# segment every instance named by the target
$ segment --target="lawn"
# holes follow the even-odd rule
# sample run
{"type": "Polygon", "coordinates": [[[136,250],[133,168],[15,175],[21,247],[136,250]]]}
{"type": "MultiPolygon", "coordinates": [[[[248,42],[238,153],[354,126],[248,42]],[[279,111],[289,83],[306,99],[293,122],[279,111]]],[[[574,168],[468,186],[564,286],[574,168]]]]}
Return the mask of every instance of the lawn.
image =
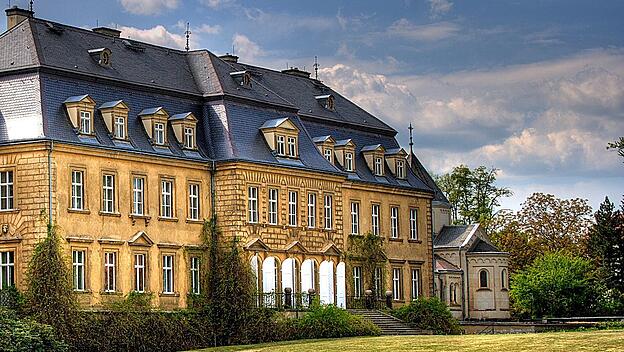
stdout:
{"type": "Polygon", "coordinates": [[[598,351],[603,352],[614,351],[624,351],[624,330],[605,330],[601,331],[565,332],[530,334],[475,335],[449,336],[392,336],[299,341],[219,348],[200,350],[204,352],[217,351],[261,351],[272,352],[311,351],[320,352],[325,351],[356,352],[373,351],[387,351],[391,352],[412,351],[492,352],[499,351],[507,352],[528,351],[532,352],[553,351],[598,351]]]}

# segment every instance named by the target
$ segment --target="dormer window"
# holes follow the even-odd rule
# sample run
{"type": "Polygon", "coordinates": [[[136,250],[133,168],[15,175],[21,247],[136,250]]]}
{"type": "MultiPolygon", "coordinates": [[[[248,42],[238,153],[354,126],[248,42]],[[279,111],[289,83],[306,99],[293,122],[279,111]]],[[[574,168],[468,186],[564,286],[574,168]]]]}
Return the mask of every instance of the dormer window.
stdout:
{"type": "Polygon", "coordinates": [[[251,73],[248,71],[239,71],[235,72],[231,72],[230,75],[240,86],[247,87],[251,87],[251,73]]]}
{"type": "Polygon", "coordinates": [[[97,48],[99,49],[94,49],[88,50],[89,55],[101,66],[107,68],[111,66],[111,62],[112,54],[111,50],[107,48],[97,48]]]}
{"type": "Polygon", "coordinates": [[[189,127],[185,127],[184,130],[184,144],[185,148],[190,149],[191,149],[195,148],[194,137],[195,133],[194,128],[189,127]]]}
{"type": "Polygon", "coordinates": [[[299,128],[288,118],[285,117],[266,121],[260,128],[269,147],[276,156],[290,158],[297,158],[299,154],[298,151],[298,142],[299,128]]]}
{"type": "Polygon", "coordinates": [[[336,143],[335,139],[331,135],[322,136],[313,138],[313,142],[317,145],[317,147],[325,159],[330,163],[334,164],[334,147],[336,143]]]}
{"type": "Polygon", "coordinates": [[[406,160],[407,154],[402,148],[395,148],[387,150],[385,154],[385,158],[389,168],[394,175],[398,179],[405,179],[407,174],[406,160]]]}
{"type": "Polygon", "coordinates": [[[91,119],[92,117],[91,112],[87,111],[80,111],[80,133],[83,134],[91,134],[91,119]]]}
{"type": "Polygon", "coordinates": [[[190,112],[185,113],[177,114],[170,117],[168,120],[170,123],[174,133],[176,140],[182,145],[184,149],[196,149],[196,126],[197,120],[194,115],[194,114],[190,112]]]}
{"type": "Polygon", "coordinates": [[[127,129],[127,124],[129,108],[122,100],[103,103],[99,108],[106,126],[112,138],[119,140],[127,140],[128,136],[127,129]]]}
{"type": "Polygon", "coordinates": [[[335,158],[337,162],[341,165],[345,171],[349,172],[353,172],[355,169],[355,143],[350,139],[345,139],[336,141],[334,147],[335,158]]]}
{"type": "Polygon", "coordinates": [[[333,163],[333,153],[331,149],[329,148],[325,148],[324,151],[324,155],[325,159],[326,159],[331,163],[333,163]]]}
{"type": "Polygon", "coordinates": [[[165,127],[164,123],[160,123],[156,122],[158,123],[154,123],[154,143],[159,145],[163,145],[165,142],[165,127]]]}
{"type": "Polygon", "coordinates": [[[361,151],[368,166],[372,173],[376,176],[384,176],[384,158],[385,148],[378,144],[376,145],[371,145],[363,147],[361,151]]]}
{"type": "Polygon", "coordinates": [[[375,160],[375,167],[374,169],[375,175],[382,176],[383,174],[383,158],[379,157],[376,157],[375,160]]]}
{"type": "Polygon", "coordinates": [[[329,94],[328,95],[324,95],[316,96],[315,98],[325,109],[333,111],[335,108],[335,99],[333,95],[329,94]]]}
{"type": "Polygon", "coordinates": [[[353,153],[351,152],[345,152],[345,162],[344,167],[345,171],[349,171],[349,172],[353,171],[353,153]]]}
{"type": "Polygon", "coordinates": [[[115,116],[114,127],[114,138],[119,139],[126,139],[126,131],[125,133],[126,125],[126,121],[125,117],[121,116],[115,116]]]}
{"type": "Polygon", "coordinates": [[[403,179],[406,177],[405,172],[405,161],[403,160],[397,160],[396,163],[396,177],[402,179],[403,179]]]}

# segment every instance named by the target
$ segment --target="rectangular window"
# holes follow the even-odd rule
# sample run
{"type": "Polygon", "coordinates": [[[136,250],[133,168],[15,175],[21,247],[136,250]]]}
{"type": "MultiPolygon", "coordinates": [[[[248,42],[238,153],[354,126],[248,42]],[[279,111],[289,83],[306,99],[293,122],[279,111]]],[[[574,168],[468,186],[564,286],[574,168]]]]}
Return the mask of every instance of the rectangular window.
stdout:
{"type": "Polygon", "coordinates": [[[291,157],[295,157],[297,156],[296,149],[296,138],[294,137],[288,137],[287,141],[288,147],[288,155],[291,157]]]}
{"type": "Polygon", "coordinates": [[[14,286],[15,282],[15,267],[14,269],[15,261],[15,255],[13,251],[5,251],[0,253],[0,289],[2,289],[10,286],[14,286]]]}
{"type": "Polygon", "coordinates": [[[401,300],[403,295],[402,294],[402,270],[399,268],[394,268],[392,269],[393,275],[393,300],[401,300]]]}
{"type": "Polygon", "coordinates": [[[257,223],[258,221],[258,188],[256,187],[249,187],[248,190],[248,221],[251,223],[257,223]]]}
{"type": "Polygon", "coordinates": [[[276,189],[270,188],[268,194],[268,223],[272,225],[277,225],[278,221],[278,190],[276,189]]]}
{"type": "Polygon", "coordinates": [[[163,258],[163,293],[174,293],[174,288],[173,265],[173,255],[163,255],[162,260],[163,258]]]}
{"type": "Polygon", "coordinates": [[[105,252],[104,255],[105,260],[104,267],[105,271],[104,276],[104,292],[116,292],[116,252],[105,252]]]}
{"type": "Polygon", "coordinates": [[[354,235],[358,235],[359,233],[359,203],[355,202],[351,202],[351,234],[354,235]]]}
{"type": "Polygon", "coordinates": [[[376,156],[374,165],[375,175],[382,176],[383,174],[383,160],[381,157],[377,157],[376,156]]]}
{"type": "Polygon", "coordinates": [[[333,154],[331,149],[327,148],[324,148],[324,157],[331,163],[333,163],[333,158],[332,154],[333,154]]]}
{"type": "Polygon", "coordinates": [[[391,207],[391,238],[395,238],[395,239],[399,237],[399,208],[397,207],[391,207]]]}
{"type": "Polygon", "coordinates": [[[404,161],[402,160],[397,160],[396,163],[396,172],[397,178],[403,179],[404,177],[405,179],[405,168],[404,161]]]}
{"type": "Polygon", "coordinates": [[[383,281],[383,268],[381,267],[376,267],[374,271],[374,286],[375,294],[377,298],[383,298],[385,293],[383,292],[384,288],[383,281]]]}
{"type": "Polygon", "coordinates": [[[71,209],[78,210],[84,210],[84,172],[79,170],[72,170],[71,177],[71,209]]]}
{"type": "Polygon", "coordinates": [[[419,296],[420,270],[418,269],[412,269],[411,272],[411,299],[414,300],[418,298],[419,296]]]}
{"type": "Polygon", "coordinates": [[[115,116],[114,121],[114,137],[118,139],[124,139],[126,138],[125,127],[125,117],[121,116],[115,116]]]}
{"type": "Polygon", "coordinates": [[[169,180],[161,180],[161,216],[167,218],[173,218],[173,181],[169,180]]]}
{"type": "Polygon", "coordinates": [[[91,113],[87,111],[81,111],[80,114],[80,133],[85,134],[91,134],[91,113]]]}
{"type": "Polygon", "coordinates": [[[191,220],[199,220],[199,212],[200,208],[199,199],[199,195],[200,189],[199,184],[191,183],[188,188],[189,194],[188,193],[189,201],[188,218],[191,220]]]}
{"type": "Polygon", "coordinates": [[[362,268],[359,266],[354,266],[353,269],[353,276],[354,292],[354,296],[357,298],[361,297],[363,289],[362,288],[362,268]]]}
{"type": "Polygon", "coordinates": [[[379,204],[372,204],[371,209],[371,230],[373,235],[379,236],[380,232],[379,217],[379,211],[380,207],[379,204]]]}
{"type": "Polygon", "coordinates": [[[278,155],[283,156],[285,155],[285,143],[284,136],[280,135],[277,135],[276,140],[276,150],[278,155]]]}
{"type": "Polygon", "coordinates": [[[85,250],[73,250],[72,253],[73,282],[73,289],[76,291],[85,291],[85,250]]]}
{"type": "Polygon", "coordinates": [[[332,203],[333,199],[332,195],[325,195],[324,200],[324,226],[326,230],[331,230],[333,225],[333,212],[332,203]]]}
{"type": "Polygon", "coordinates": [[[194,294],[200,294],[200,258],[198,257],[191,257],[191,293],[194,294]]]}
{"type": "Polygon", "coordinates": [[[115,175],[111,174],[103,174],[102,195],[102,212],[109,213],[114,213],[116,209],[115,208],[115,175]]]}
{"type": "Polygon", "coordinates": [[[413,240],[418,240],[418,213],[417,209],[411,207],[410,212],[410,239],[413,240]]]}
{"type": "Polygon", "coordinates": [[[157,123],[154,123],[154,143],[157,144],[161,145],[165,143],[165,125],[162,123],[155,122],[157,123]]]}
{"type": "Polygon", "coordinates": [[[188,149],[192,149],[195,148],[194,135],[195,135],[194,128],[190,127],[185,127],[184,130],[184,147],[188,149]]]}
{"type": "Polygon", "coordinates": [[[353,171],[353,153],[349,152],[346,152],[345,155],[345,170],[350,172],[353,171]]]}
{"type": "Polygon", "coordinates": [[[297,226],[297,207],[298,193],[295,191],[289,191],[289,213],[288,211],[289,219],[289,226],[297,226]]]}
{"type": "Polygon", "coordinates": [[[144,198],[145,188],[144,190],[145,184],[145,179],[142,177],[133,177],[132,186],[132,214],[137,215],[144,215],[145,211],[145,203],[144,198]]]}
{"type": "Polygon", "coordinates": [[[134,291],[141,293],[145,292],[146,272],[146,255],[142,253],[134,255],[134,291]]]}
{"type": "Polygon", "coordinates": [[[308,228],[315,228],[316,226],[316,198],[317,198],[315,193],[309,193],[308,196],[308,228]]]}
{"type": "Polygon", "coordinates": [[[10,210],[14,209],[14,192],[13,175],[13,171],[2,171],[0,174],[0,210],[10,210]]]}

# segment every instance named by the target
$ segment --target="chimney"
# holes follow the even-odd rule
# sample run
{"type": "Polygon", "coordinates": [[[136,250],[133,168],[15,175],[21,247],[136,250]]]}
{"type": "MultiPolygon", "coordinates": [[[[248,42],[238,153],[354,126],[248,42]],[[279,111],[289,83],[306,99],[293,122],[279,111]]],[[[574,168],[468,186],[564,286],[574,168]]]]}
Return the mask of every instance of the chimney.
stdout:
{"type": "Polygon", "coordinates": [[[97,33],[113,37],[119,38],[121,33],[122,32],[116,29],[105,27],[96,27],[98,28],[93,28],[92,31],[97,33]]]}
{"type": "Polygon", "coordinates": [[[235,63],[237,63],[239,58],[238,56],[232,54],[226,53],[225,55],[219,56],[219,58],[226,62],[235,63]]]}
{"type": "Polygon", "coordinates": [[[305,78],[310,78],[311,73],[303,70],[299,70],[296,66],[295,68],[291,67],[290,69],[283,70],[281,71],[282,73],[305,78]]]}
{"type": "Polygon", "coordinates": [[[35,12],[24,9],[19,8],[16,6],[5,10],[7,18],[7,31],[11,29],[28,18],[32,18],[35,12]]]}

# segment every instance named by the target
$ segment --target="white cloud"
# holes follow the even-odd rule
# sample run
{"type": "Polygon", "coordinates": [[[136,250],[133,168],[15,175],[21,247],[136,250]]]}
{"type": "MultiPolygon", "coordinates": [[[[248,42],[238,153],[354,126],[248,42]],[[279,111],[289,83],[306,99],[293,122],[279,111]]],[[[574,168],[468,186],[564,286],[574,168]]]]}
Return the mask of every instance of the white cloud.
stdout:
{"type": "Polygon", "coordinates": [[[234,4],[235,0],[200,0],[201,3],[209,7],[214,9],[223,7],[228,6],[234,4]]]}
{"type": "Polygon", "coordinates": [[[179,4],[179,0],[119,0],[124,9],[129,12],[134,14],[147,15],[153,15],[161,13],[164,10],[177,8],[179,4]]]}
{"type": "Polygon", "coordinates": [[[232,42],[235,49],[236,54],[241,57],[242,60],[250,62],[256,58],[264,55],[264,52],[257,43],[254,42],[244,35],[236,33],[233,37],[232,42]]]}
{"type": "MultiPolygon", "coordinates": [[[[179,49],[183,49],[186,44],[186,39],[184,35],[169,32],[163,25],[158,25],[149,29],[141,29],[133,27],[121,26],[120,28],[122,37],[127,37],[139,41],[141,41],[157,45],[179,49]]],[[[193,48],[196,44],[193,40],[190,44],[193,48]]]]}
{"type": "Polygon", "coordinates": [[[422,25],[417,25],[404,18],[401,18],[390,25],[386,30],[386,34],[393,37],[398,37],[418,41],[436,41],[454,36],[459,33],[460,28],[457,24],[450,22],[439,22],[422,25]]]}
{"type": "Polygon", "coordinates": [[[451,1],[445,0],[428,0],[430,5],[430,11],[432,18],[437,18],[449,12],[452,8],[453,4],[451,1]]]}
{"type": "Polygon", "coordinates": [[[316,16],[300,16],[287,13],[280,13],[266,12],[257,8],[243,8],[246,17],[257,25],[261,26],[263,31],[267,31],[272,34],[279,33],[285,33],[290,34],[296,30],[304,30],[314,32],[332,29],[336,26],[336,20],[330,17],[316,16]]]}

